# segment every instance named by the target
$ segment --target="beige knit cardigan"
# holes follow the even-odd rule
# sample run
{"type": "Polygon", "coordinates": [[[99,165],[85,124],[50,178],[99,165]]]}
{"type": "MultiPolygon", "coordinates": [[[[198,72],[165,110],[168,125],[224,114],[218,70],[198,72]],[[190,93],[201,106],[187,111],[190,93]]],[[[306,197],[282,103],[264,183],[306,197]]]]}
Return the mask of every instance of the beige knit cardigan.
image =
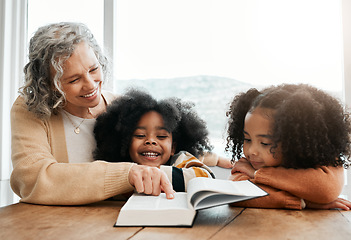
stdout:
{"type": "MultiPolygon", "coordinates": [[[[110,163],[103,161],[96,161],[89,163],[68,163],[68,158],[63,121],[61,115],[52,115],[48,120],[43,120],[36,117],[36,115],[28,111],[25,103],[23,97],[19,96],[13,105],[11,112],[12,156],[13,170],[10,181],[12,189],[20,198],[21,202],[50,205],[75,205],[92,203],[98,201],[133,190],[128,180],[129,171],[134,163],[110,163]]],[[[111,93],[105,92],[102,94],[108,104],[115,98],[111,93]]]]}

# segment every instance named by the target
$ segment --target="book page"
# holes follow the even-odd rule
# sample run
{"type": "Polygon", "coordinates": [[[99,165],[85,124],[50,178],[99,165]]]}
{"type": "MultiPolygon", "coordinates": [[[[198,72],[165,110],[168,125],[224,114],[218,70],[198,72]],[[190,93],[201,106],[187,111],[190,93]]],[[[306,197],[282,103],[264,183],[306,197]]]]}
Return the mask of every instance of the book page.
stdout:
{"type": "Polygon", "coordinates": [[[131,210],[150,210],[173,209],[188,209],[187,194],[183,192],[178,192],[174,194],[176,198],[172,199],[167,199],[165,193],[162,193],[158,196],[153,196],[142,194],[133,194],[127,202],[123,207],[126,209],[131,210]]]}
{"type": "Polygon", "coordinates": [[[208,167],[212,170],[216,177],[216,179],[219,179],[228,180],[228,179],[231,174],[231,170],[233,169],[229,168],[224,168],[217,166],[210,166],[208,167]]]}
{"type": "Polygon", "coordinates": [[[255,198],[251,196],[237,195],[233,195],[223,194],[211,192],[198,192],[193,196],[192,200],[192,204],[196,210],[202,209],[214,206],[217,206],[230,203],[235,202],[246,200],[253,198],[255,198]]]}
{"type": "Polygon", "coordinates": [[[250,199],[255,197],[264,196],[268,194],[250,181],[235,181],[217,179],[203,178],[199,177],[190,180],[188,184],[188,202],[196,209],[204,208],[232,202],[240,201],[250,199]]]}

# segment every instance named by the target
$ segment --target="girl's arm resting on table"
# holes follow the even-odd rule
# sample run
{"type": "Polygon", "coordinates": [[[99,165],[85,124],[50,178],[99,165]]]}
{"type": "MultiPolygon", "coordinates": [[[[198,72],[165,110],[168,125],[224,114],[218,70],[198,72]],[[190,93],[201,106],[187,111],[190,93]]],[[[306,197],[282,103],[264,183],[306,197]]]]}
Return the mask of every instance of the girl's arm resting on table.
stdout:
{"type": "MultiPolygon", "coordinates": [[[[300,209],[306,208],[323,209],[330,209],[339,208],[343,210],[350,210],[351,206],[351,202],[342,198],[338,198],[332,202],[323,204],[307,201],[293,195],[287,192],[264,185],[255,183],[270,195],[263,197],[259,198],[240,202],[231,204],[233,206],[247,207],[270,208],[277,208],[300,209]]],[[[230,180],[239,181],[246,180],[250,179],[245,173],[236,172],[230,176],[230,180]]],[[[253,178],[250,180],[254,182],[253,178]]]]}
{"type": "Polygon", "coordinates": [[[328,167],[324,166],[319,168],[299,169],[289,169],[281,167],[265,167],[256,171],[252,166],[245,158],[242,158],[236,162],[232,170],[232,174],[238,172],[245,174],[251,178],[253,178],[255,183],[259,183],[270,186],[274,188],[283,190],[308,201],[319,203],[329,203],[333,201],[338,197],[342,190],[343,184],[343,167],[328,167]]]}
{"type": "MultiPolygon", "coordinates": [[[[233,206],[242,207],[267,208],[277,208],[296,209],[300,210],[304,208],[303,201],[299,198],[287,192],[268,186],[256,183],[256,185],[260,187],[270,195],[249,200],[233,203],[229,205],[233,206]]],[[[239,172],[235,172],[230,175],[229,180],[238,181],[250,180],[250,181],[254,182],[254,180],[250,178],[247,174],[239,172]]]]}
{"type": "Polygon", "coordinates": [[[287,192],[267,186],[260,184],[255,184],[257,185],[269,194],[268,196],[261,197],[249,200],[233,203],[229,204],[232,206],[239,207],[266,208],[271,208],[278,209],[282,208],[287,209],[295,209],[299,210],[303,209],[303,207],[301,199],[287,192]]]}
{"type": "Polygon", "coordinates": [[[328,167],[324,166],[319,168],[299,169],[289,169],[281,167],[272,167],[262,168],[257,171],[254,179],[255,183],[258,183],[270,186],[274,188],[280,189],[288,192],[305,200],[317,203],[324,204],[329,203],[337,199],[342,190],[344,182],[344,173],[342,167],[328,167]]]}

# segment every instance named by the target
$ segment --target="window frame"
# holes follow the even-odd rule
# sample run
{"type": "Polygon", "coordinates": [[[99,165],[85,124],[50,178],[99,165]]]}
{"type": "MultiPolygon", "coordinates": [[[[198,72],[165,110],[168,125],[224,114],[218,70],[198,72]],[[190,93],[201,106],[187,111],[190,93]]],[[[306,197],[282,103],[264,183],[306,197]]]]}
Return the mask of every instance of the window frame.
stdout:
{"type": "MultiPolygon", "coordinates": [[[[351,52],[351,14],[350,16],[351,10],[351,1],[346,0],[342,0],[341,4],[342,8],[342,20],[341,20],[343,35],[343,98],[345,106],[348,110],[351,110],[351,52]]],[[[350,197],[351,199],[351,169],[345,171],[345,175],[346,177],[345,182],[345,186],[343,190],[342,194],[350,197]]]]}
{"type": "Polygon", "coordinates": [[[25,63],[27,46],[27,0],[2,0],[0,3],[0,93],[1,91],[0,98],[0,180],[4,180],[9,179],[12,170],[11,157],[10,109],[18,94],[18,87],[22,84],[23,74],[23,67],[25,63]]]}

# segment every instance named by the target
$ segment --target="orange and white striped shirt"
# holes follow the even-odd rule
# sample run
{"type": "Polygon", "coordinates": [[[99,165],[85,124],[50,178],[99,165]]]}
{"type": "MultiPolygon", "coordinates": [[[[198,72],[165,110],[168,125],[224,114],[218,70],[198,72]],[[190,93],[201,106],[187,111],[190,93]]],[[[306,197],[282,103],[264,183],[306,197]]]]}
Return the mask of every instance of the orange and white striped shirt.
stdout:
{"type": "Polygon", "coordinates": [[[205,164],[206,162],[210,166],[215,166],[214,159],[218,159],[217,155],[213,153],[206,153],[200,160],[188,152],[182,151],[172,157],[169,162],[168,161],[169,166],[165,165],[160,166],[160,169],[166,173],[173,186],[173,189],[178,192],[185,192],[187,188],[187,184],[189,180],[196,177],[200,177],[215,178],[215,176],[211,169],[205,164]]]}

